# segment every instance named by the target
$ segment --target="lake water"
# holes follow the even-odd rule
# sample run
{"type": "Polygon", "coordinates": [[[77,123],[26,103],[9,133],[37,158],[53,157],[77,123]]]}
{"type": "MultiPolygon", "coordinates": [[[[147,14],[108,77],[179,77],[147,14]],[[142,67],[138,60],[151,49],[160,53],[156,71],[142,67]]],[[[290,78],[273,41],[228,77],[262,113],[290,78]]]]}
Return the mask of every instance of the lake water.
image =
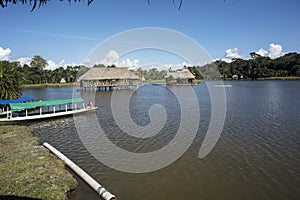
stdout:
{"type": "MultiPolygon", "coordinates": [[[[212,150],[206,157],[199,159],[198,153],[209,126],[211,115],[211,104],[208,90],[205,83],[193,87],[200,110],[200,120],[190,115],[184,120],[191,125],[184,129],[186,136],[181,142],[192,141],[187,150],[178,160],[161,169],[146,173],[126,173],[108,167],[91,155],[81,141],[72,117],[61,118],[30,123],[29,125],[40,139],[49,143],[66,155],[107,188],[120,199],[140,200],[167,199],[177,200],[182,199],[299,199],[300,193],[300,81],[229,81],[224,83],[232,86],[225,88],[227,106],[225,123],[220,138],[212,150]],[[194,135],[191,127],[197,123],[199,127],[194,135]]],[[[111,106],[112,92],[74,92],[88,100],[95,100],[95,104],[98,108],[97,113],[84,115],[82,127],[86,135],[96,130],[95,121],[101,126],[106,135],[116,146],[130,152],[145,153],[156,151],[167,145],[175,138],[180,126],[182,112],[180,108],[181,104],[169,88],[150,84],[142,86],[131,96],[128,107],[133,122],[142,127],[147,125],[152,121],[149,113],[151,106],[158,104],[164,108],[164,113],[154,116],[152,120],[161,116],[165,121],[162,127],[156,135],[150,137],[140,138],[127,135],[118,125],[115,121],[111,106]]],[[[72,98],[74,88],[68,87],[57,88],[27,89],[23,91],[23,95],[30,96],[39,99],[49,99],[72,98]]],[[[99,199],[93,190],[77,177],[79,188],[68,197],[72,200],[91,199],[99,199]]],[[[187,99],[185,106],[189,113],[193,113],[195,106],[189,104],[188,87],[172,87],[187,99]]],[[[117,91],[119,106],[127,106],[120,103],[130,91],[117,91]]],[[[134,165],[137,160],[123,159],[118,164],[134,165]]],[[[103,146],[105,152],[113,154],[113,150],[103,146]]],[[[160,161],[148,159],[148,166],[160,161]]],[[[147,130],[141,128],[141,134],[147,134],[147,130]]],[[[131,123],[126,127],[130,130],[131,123]]]]}

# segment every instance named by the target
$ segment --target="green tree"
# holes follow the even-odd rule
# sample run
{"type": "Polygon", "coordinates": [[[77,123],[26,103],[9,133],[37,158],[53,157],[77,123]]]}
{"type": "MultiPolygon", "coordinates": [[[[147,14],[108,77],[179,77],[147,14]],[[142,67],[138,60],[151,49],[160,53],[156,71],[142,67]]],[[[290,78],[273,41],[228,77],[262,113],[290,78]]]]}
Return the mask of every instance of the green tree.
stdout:
{"type": "Polygon", "coordinates": [[[20,71],[20,64],[17,62],[13,62],[11,63],[7,61],[0,61],[0,99],[13,99],[19,97],[21,94],[22,89],[22,85],[24,82],[24,76],[20,71]]]}
{"type": "Polygon", "coordinates": [[[39,70],[44,70],[44,69],[48,64],[46,60],[40,56],[39,55],[35,55],[32,59],[32,60],[30,64],[31,67],[39,70]]]}
{"type": "Polygon", "coordinates": [[[275,59],[272,59],[269,57],[262,56],[252,51],[250,54],[251,59],[246,60],[239,58],[232,59],[232,63],[227,63],[223,61],[218,60],[212,63],[208,64],[204,66],[197,66],[196,69],[203,75],[205,79],[213,79],[212,76],[216,77],[216,71],[212,71],[213,67],[213,64],[217,65],[219,71],[222,77],[225,79],[231,78],[233,74],[234,75],[242,76],[246,79],[253,79],[273,77],[284,77],[291,76],[300,77],[300,68],[299,70],[300,62],[300,54],[296,53],[289,53],[275,59]]]}
{"type": "Polygon", "coordinates": [[[30,66],[26,64],[24,64],[22,68],[22,72],[24,75],[25,80],[24,84],[33,84],[33,82],[31,78],[32,78],[32,71],[30,66]]]}
{"type": "Polygon", "coordinates": [[[139,78],[142,80],[144,76],[144,72],[142,68],[143,67],[139,67],[137,70],[137,71],[139,74],[139,78]]]}
{"type": "Polygon", "coordinates": [[[152,68],[150,69],[149,69],[148,73],[149,79],[154,80],[158,79],[159,77],[159,72],[157,68],[152,68]]]}
{"type": "Polygon", "coordinates": [[[116,68],[116,65],[112,64],[113,65],[108,65],[107,68],[116,68]]]}
{"type": "Polygon", "coordinates": [[[103,65],[105,64],[96,64],[92,67],[102,67],[102,68],[107,66],[103,65]]]}
{"type": "Polygon", "coordinates": [[[199,80],[202,79],[202,76],[199,70],[194,66],[192,67],[188,67],[189,71],[196,77],[194,78],[199,80]]]}
{"type": "Polygon", "coordinates": [[[157,79],[164,79],[167,74],[167,71],[165,70],[161,70],[159,73],[159,78],[157,79]]]}
{"type": "Polygon", "coordinates": [[[35,55],[32,60],[30,64],[30,65],[32,68],[34,73],[33,73],[35,80],[34,78],[34,83],[46,83],[45,72],[44,70],[45,68],[48,64],[46,60],[40,56],[39,55],[35,55]]]}

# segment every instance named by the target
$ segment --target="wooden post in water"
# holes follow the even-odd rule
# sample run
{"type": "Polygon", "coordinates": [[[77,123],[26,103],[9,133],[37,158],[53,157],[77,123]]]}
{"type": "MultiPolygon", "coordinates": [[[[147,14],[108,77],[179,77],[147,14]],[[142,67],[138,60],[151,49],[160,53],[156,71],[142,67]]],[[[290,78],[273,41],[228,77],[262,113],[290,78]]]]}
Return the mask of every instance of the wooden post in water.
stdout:
{"type": "Polygon", "coordinates": [[[84,171],[82,169],[69,159],[56,149],[46,142],[45,142],[42,144],[58,157],[62,160],[79,176],[84,180],[96,191],[99,196],[106,200],[116,200],[116,197],[108,191],[84,171]]]}

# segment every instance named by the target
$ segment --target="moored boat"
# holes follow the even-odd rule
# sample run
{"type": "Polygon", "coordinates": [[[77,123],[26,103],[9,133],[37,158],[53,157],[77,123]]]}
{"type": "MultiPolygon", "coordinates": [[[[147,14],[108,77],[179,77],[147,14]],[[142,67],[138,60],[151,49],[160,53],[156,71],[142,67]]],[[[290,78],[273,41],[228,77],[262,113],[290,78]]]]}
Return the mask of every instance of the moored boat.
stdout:
{"type": "Polygon", "coordinates": [[[93,111],[97,110],[97,107],[91,106],[85,106],[83,98],[75,98],[73,99],[66,99],[50,100],[40,101],[21,103],[9,103],[10,110],[8,115],[4,118],[0,118],[0,123],[19,122],[32,120],[36,120],[50,118],[58,117],[76,114],[93,111]]]}
{"type": "Polygon", "coordinates": [[[35,99],[31,97],[26,96],[24,97],[20,97],[16,99],[10,99],[4,100],[0,100],[0,118],[3,117],[7,116],[8,117],[10,113],[9,106],[10,103],[23,103],[28,102],[36,100],[35,99]]]}

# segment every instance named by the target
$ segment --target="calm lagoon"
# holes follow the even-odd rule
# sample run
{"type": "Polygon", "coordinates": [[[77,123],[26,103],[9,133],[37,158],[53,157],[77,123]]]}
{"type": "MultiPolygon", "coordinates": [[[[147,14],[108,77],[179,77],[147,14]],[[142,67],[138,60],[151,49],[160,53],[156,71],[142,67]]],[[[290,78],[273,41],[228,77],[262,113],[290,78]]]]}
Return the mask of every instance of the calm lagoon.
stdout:
{"type": "MultiPolygon", "coordinates": [[[[206,133],[211,115],[211,110],[209,94],[205,82],[193,87],[200,109],[200,120],[196,122],[191,119],[185,119],[192,123],[200,123],[195,139],[186,152],[177,160],[170,165],[159,170],[147,173],[127,173],[118,171],[103,164],[90,154],[80,140],[72,117],[60,118],[51,120],[34,122],[28,124],[40,139],[51,144],[71,159],[107,188],[120,199],[140,200],[167,199],[285,199],[299,199],[300,193],[300,81],[228,81],[224,82],[232,87],[225,87],[227,107],[225,124],[220,137],[214,148],[205,158],[199,159],[198,153],[206,133]]],[[[83,116],[87,119],[95,117],[109,139],[118,146],[129,151],[141,153],[154,151],[168,144],[175,136],[179,127],[181,114],[179,102],[168,87],[148,84],[141,87],[130,97],[129,110],[133,121],[140,126],[145,126],[150,123],[149,110],[152,105],[157,104],[163,106],[167,115],[166,122],[158,134],[152,137],[142,139],[129,136],[120,129],[114,119],[111,107],[112,92],[73,92],[73,87],[28,89],[23,90],[23,95],[33,97],[37,99],[52,99],[71,98],[74,94],[79,95],[88,100],[94,100],[98,109],[96,115],[90,114],[83,116]]],[[[99,199],[93,191],[77,177],[79,184],[78,190],[69,195],[69,200],[89,199],[99,199]]],[[[86,127],[86,134],[95,126],[87,120],[86,127]]],[[[186,138],[190,137],[190,130],[186,128],[186,138]]],[[[125,91],[115,91],[120,93],[120,99],[125,91]]],[[[182,93],[187,88],[181,87],[182,93]]],[[[129,163],[135,161],[130,159],[129,163]]]]}

